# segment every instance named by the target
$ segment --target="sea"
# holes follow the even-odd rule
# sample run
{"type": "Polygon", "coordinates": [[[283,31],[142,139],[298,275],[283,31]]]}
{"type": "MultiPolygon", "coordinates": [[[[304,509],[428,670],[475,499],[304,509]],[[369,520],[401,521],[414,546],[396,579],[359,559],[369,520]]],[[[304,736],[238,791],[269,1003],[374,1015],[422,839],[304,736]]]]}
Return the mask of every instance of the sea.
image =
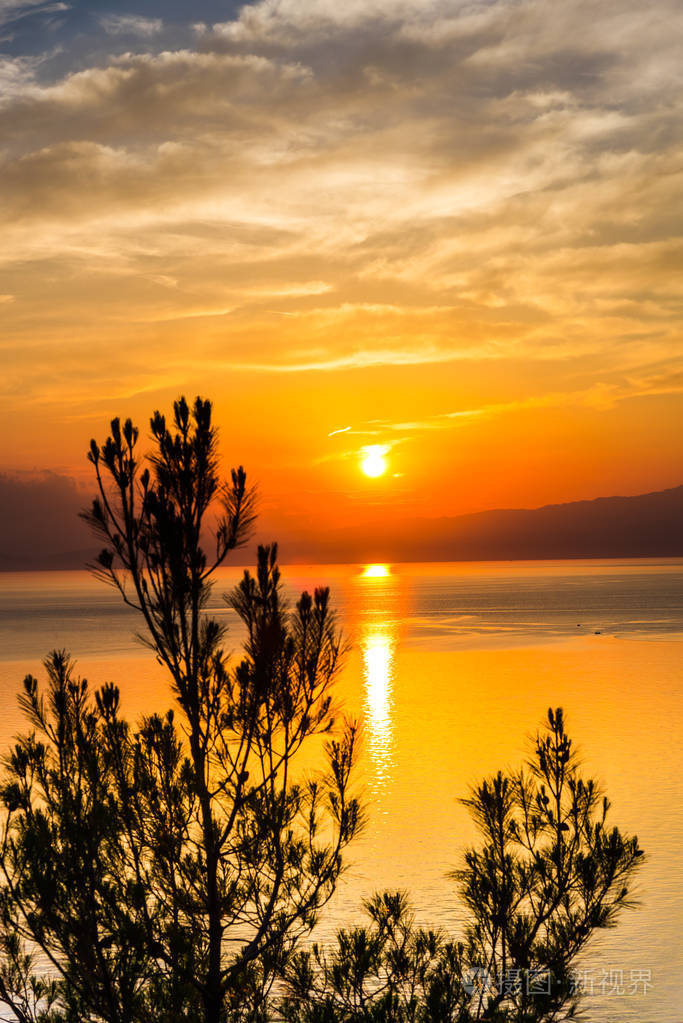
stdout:
{"type": "MultiPolygon", "coordinates": [[[[363,921],[363,900],[379,889],[407,891],[418,922],[461,936],[466,917],[450,875],[478,836],[462,801],[477,782],[500,769],[520,767],[549,708],[562,706],[586,776],[596,778],[610,797],[612,822],[637,837],[646,853],[637,884],[638,908],[624,912],[616,928],[598,933],[577,966],[588,1023],[672,1023],[683,1015],[683,559],[283,566],[284,587],[289,601],[319,585],[328,586],[350,649],[335,688],[340,712],[358,720],[364,737],[354,784],[366,807],[366,829],[347,852],[347,868],[314,934],[322,942],[330,940],[337,928],[363,921]]],[[[4,751],[24,726],[16,696],[27,672],[44,679],[42,660],[53,648],[67,648],[93,687],[114,680],[121,689],[124,712],[132,719],[173,705],[167,677],[136,634],[142,624],[113,591],[83,571],[0,574],[0,748],[4,751]]],[[[218,572],[210,607],[228,626],[228,648],[238,658],[242,639],[239,623],[224,600],[244,570],[236,566],[218,572]]]]}

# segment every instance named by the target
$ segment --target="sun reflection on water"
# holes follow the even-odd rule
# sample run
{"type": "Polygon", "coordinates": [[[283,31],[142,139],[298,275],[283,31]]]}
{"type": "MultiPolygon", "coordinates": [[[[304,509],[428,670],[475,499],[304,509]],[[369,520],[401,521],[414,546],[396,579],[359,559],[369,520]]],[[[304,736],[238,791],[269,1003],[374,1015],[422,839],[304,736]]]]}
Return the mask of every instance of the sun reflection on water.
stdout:
{"type": "Polygon", "coordinates": [[[393,692],[395,643],[390,632],[370,626],[362,641],[362,651],[365,688],[366,738],[367,749],[374,766],[376,787],[382,791],[391,778],[393,763],[393,692]]]}
{"type": "Polygon", "coordinates": [[[394,772],[394,701],[395,659],[397,642],[396,587],[389,564],[371,564],[364,567],[359,577],[361,630],[360,641],[364,685],[365,741],[366,749],[373,768],[372,787],[378,795],[386,791],[394,772]]]}
{"type": "Polygon", "coordinates": [[[386,564],[379,563],[366,565],[361,574],[363,578],[367,579],[376,578],[388,578],[391,574],[390,567],[386,564]]]}

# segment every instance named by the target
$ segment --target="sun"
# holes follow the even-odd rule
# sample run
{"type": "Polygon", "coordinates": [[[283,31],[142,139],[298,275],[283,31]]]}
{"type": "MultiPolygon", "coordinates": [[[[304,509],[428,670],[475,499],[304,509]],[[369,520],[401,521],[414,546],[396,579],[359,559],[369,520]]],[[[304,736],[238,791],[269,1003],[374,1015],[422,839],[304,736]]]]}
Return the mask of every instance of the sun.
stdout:
{"type": "Polygon", "coordinates": [[[376,478],[384,474],[387,469],[387,464],[385,456],[388,450],[385,446],[377,445],[366,446],[362,451],[361,469],[365,475],[372,478],[376,478]]]}

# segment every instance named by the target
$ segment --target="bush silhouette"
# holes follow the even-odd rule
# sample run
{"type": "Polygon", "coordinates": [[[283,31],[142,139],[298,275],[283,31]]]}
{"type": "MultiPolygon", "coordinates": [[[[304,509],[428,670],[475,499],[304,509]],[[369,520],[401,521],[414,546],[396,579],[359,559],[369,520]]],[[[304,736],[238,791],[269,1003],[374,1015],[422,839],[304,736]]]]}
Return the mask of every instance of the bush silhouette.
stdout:
{"type": "Polygon", "coordinates": [[[340,931],[333,949],[314,948],[293,954],[286,969],[287,993],[280,1008],[289,1023],[539,1023],[574,1018],[580,999],[571,965],[597,929],[613,926],[621,909],[630,905],[629,886],[642,856],[636,838],[624,838],[616,828],[607,828],[608,803],[592,780],[583,780],[561,710],[550,710],[527,767],[512,776],[501,773],[480,783],[465,802],[477,825],[482,844],[466,852],[463,866],[453,874],[470,915],[463,941],[455,942],[440,931],[416,928],[405,893],[383,893],[364,904],[370,925],[340,931]]]}
{"type": "Polygon", "coordinates": [[[142,616],[144,638],[168,673],[178,710],[150,716],[134,728],[121,714],[119,691],[110,683],[93,693],[64,650],[46,659],[47,691],[29,674],[19,701],[32,728],[9,752],[0,797],[5,808],[0,863],[0,999],[21,1023],[470,1023],[540,1023],[572,1018],[578,1003],[571,965],[597,929],[612,926],[630,901],[630,885],[642,855],[636,841],[607,826],[609,804],[592,780],[583,779],[561,709],[551,710],[524,769],[486,779],[464,800],[482,837],[453,876],[470,916],[461,940],[415,925],[406,894],[384,892],[365,902],[370,924],[340,931],[332,948],[301,947],[340,877],[343,852],[362,824],[359,803],[349,790],[357,738],[354,724],[335,724],[331,688],[341,662],[342,642],[325,588],[303,594],[291,612],[282,601],[276,546],[259,547],[256,574],[246,573],[228,601],[245,626],[242,660],[232,665],[224,653],[224,627],[207,609],[213,574],[244,539],[253,520],[254,498],[241,467],[221,482],[210,403],[198,398],[191,410],[184,398],[175,403],[171,428],[159,412],[151,420],[153,453],[139,459],[137,428],[114,419],[106,443],[89,447],[99,493],[86,517],[104,544],[93,570],[142,616]],[[297,778],[294,758],[316,736],[324,736],[325,768],[317,777],[297,778]]]}
{"type": "Polygon", "coordinates": [[[229,601],[245,625],[246,637],[243,660],[231,667],[222,648],[224,627],[206,611],[212,573],[244,538],[253,517],[253,500],[241,467],[226,485],[219,478],[210,403],[198,399],[191,410],[183,398],[176,403],[172,428],[158,412],[152,419],[153,454],[137,459],[138,430],[114,419],[106,444],[89,448],[100,492],[86,518],[105,543],[94,570],[143,616],[146,640],[169,673],[179,712],[149,717],[136,730],[121,716],[118,689],[108,684],[92,695],[63,650],[47,658],[48,688],[44,695],[33,677],[26,677],[21,703],[33,728],[11,751],[2,795],[6,811],[2,853],[2,962],[0,996],[20,1019],[99,1021],[219,1021],[258,1017],[274,977],[334,889],[342,864],[342,852],[360,825],[359,805],[348,789],[356,742],[354,725],[334,726],[330,689],[340,663],[341,641],[325,588],[303,594],[291,614],[283,604],[275,546],[259,548],[256,576],[246,573],[229,601]],[[296,779],[292,762],[303,743],[325,734],[325,769],[315,779],[296,779]],[[216,505],[220,509],[212,536],[213,558],[206,555],[207,518],[216,505]],[[50,968],[41,980],[35,972],[46,959],[50,968]]]}

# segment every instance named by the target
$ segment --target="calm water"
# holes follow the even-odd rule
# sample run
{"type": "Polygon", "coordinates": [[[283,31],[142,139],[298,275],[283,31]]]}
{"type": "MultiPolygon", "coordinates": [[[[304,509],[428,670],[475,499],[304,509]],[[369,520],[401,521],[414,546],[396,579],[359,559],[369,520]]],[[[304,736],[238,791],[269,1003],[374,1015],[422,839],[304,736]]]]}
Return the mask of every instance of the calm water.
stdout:
{"type": "MultiPolygon", "coordinates": [[[[582,965],[594,982],[594,995],[586,1000],[586,1018],[597,1023],[664,1023],[683,1017],[683,960],[680,937],[683,920],[683,797],[682,744],[683,560],[669,561],[293,567],[284,572],[291,594],[321,583],[329,584],[352,648],[337,690],[346,710],[364,723],[364,749],[357,780],[368,806],[369,826],[350,854],[350,868],[320,926],[320,937],[359,917],[360,900],[378,887],[405,888],[412,893],[418,918],[457,933],[462,921],[455,891],[445,877],[475,836],[466,813],[457,801],[473,782],[501,767],[518,765],[548,705],[563,705],[589,772],[604,783],[612,802],[612,820],[625,830],[637,833],[648,855],[639,881],[641,908],[595,942],[582,965]],[[651,985],[632,992],[632,971],[651,971],[651,985]]],[[[169,702],[166,680],[151,654],[132,638],[137,618],[121,607],[115,594],[81,572],[0,575],[0,742],[3,748],[20,727],[15,694],[25,672],[40,673],[40,658],[56,645],[69,648],[93,684],[117,680],[130,716],[165,708],[169,702]]],[[[240,632],[220,597],[239,578],[239,570],[226,570],[215,589],[214,606],[231,624],[231,645],[239,650],[240,632]]]]}

